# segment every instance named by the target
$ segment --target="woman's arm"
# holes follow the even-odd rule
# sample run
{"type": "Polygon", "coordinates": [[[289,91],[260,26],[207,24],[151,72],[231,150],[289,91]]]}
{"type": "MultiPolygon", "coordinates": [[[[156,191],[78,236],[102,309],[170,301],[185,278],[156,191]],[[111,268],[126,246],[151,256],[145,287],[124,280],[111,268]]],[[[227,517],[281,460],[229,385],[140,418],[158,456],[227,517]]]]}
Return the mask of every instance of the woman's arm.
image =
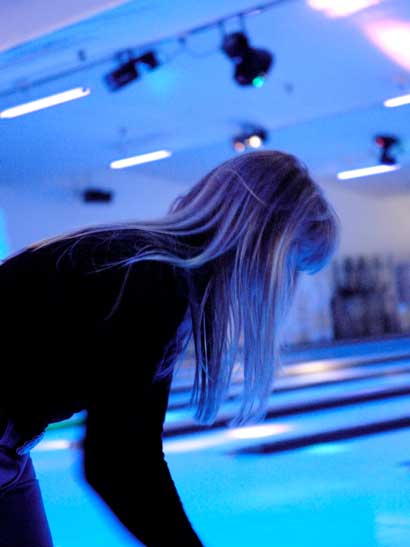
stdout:
{"type": "Polygon", "coordinates": [[[162,416],[166,409],[168,394],[168,386],[164,383],[154,385],[144,393],[144,401],[137,401],[128,400],[114,406],[109,405],[109,401],[102,401],[92,406],[88,411],[87,432],[85,443],[85,469],[86,479],[126,527],[142,542],[148,547],[198,547],[202,545],[187,518],[173,482],[163,454],[161,438],[162,416]]]}
{"type": "Polygon", "coordinates": [[[111,288],[116,282],[122,293],[121,300],[111,315],[101,323],[94,365],[96,369],[95,378],[90,388],[84,458],[86,479],[128,529],[148,547],[198,547],[202,546],[186,515],[165,461],[162,446],[162,431],[168,400],[171,379],[154,381],[155,368],[164,348],[174,335],[185,313],[187,303],[176,288],[174,275],[169,265],[145,264],[134,265],[124,278],[124,269],[120,275],[113,270],[98,279],[102,290],[107,281],[111,288]]]}

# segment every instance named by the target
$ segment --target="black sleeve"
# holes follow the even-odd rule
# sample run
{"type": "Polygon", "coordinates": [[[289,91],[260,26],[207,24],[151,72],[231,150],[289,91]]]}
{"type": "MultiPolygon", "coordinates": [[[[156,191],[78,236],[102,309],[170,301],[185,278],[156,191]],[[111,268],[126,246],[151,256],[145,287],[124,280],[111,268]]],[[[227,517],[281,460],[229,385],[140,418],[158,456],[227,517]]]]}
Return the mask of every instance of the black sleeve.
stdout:
{"type": "Polygon", "coordinates": [[[184,310],[177,299],[171,276],[162,273],[160,277],[155,274],[141,275],[141,271],[147,273],[147,269],[136,268],[127,278],[126,286],[121,285],[122,294],[121,303],[109,319],[105,322],[101,373],[95,380],[95,392],[89,403],[84,458],[86,479],[126,527],[142,542],[148,547],[176,546],[181,547],[198,547],[202,545],[186,516],[165,460],[162,448],[162,433],[171,380],[153,381],[155,369],[153,365],[179,324],[184,310]]]}

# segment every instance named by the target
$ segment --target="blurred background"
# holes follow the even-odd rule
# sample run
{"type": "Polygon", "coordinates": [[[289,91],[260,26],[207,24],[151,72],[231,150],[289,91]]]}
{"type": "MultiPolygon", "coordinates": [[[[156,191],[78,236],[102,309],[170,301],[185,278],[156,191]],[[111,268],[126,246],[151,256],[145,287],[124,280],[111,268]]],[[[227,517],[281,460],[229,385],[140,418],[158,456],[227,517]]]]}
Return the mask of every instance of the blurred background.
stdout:
{"type": "MultiPolygon", "coordinates": [[[[275,545],[299,547],[328,545],[330,522],[339,532],[332,536],[332,545],[404,547],[410,538],[408,452],[410,348],[410,8],[408,0],[281,0],[259,3],[249,0],[168,1],[74,0],[69,2],[3,0],[0,5],[0,259],[37,240],[80,227],[113,221],[152,218],[164,214],[172,201],[219,163],[245,151],[264,147],[296,154],[307,166],[337,211],[342,223],[340,247],[332,263],[316,276],[302,276],[285,331],[284,371],[270,412],[271,429],[238,434],[234,444],[219,431],[232,411],[228,405],[210,438],[188,418],[188,387],[193,364],[188,357],[175,381],[167,425],[169,462],[189,513],[208,545],[275,545]],[[251,465],[231,456],[242,450],[259,454],[251,465]],[[229,474],[236,485],[246,483],[247,497],[225,484],[229,474]],[[193,453],[191,468],[177,458],[193,453]],[[270,472],[272,485],[284,481],[280,496],[276,487],[268,490],[270,472]],[[292,523],[296,513],[303,526],[297,531],[292,523]],[[270,466],[265,458],[280,453],[270,466]],[[217,529],[224,517],[227,531],[217,529]],[[212,490],[217,475],[220,487],[212,490]],[[215,464],[212,478],[208,462],[215,464]],[[192,484],[199,475],[201,487],[192,484]]],[[[136,545],[110,518],[78,478],[69,484],[59,472],[75,464],[83,420],[80,416],[64,429],[52,429],[37,453],[39,472],[44,478],[46,501],[59,546],[78,545],[136,545]],[[62,507],[77,508],[81,536],[68,523],[62,507]]]]}

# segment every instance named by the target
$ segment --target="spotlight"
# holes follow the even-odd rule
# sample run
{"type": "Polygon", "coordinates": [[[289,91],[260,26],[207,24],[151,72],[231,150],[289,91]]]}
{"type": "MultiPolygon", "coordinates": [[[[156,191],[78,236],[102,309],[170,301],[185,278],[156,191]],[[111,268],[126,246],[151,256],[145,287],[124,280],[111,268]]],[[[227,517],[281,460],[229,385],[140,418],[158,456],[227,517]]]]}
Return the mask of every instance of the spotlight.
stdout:
{"type": "Polygon", "coordinates": [[[138,57],[133,57],[129,55],[127,60],[116,69],[105,76],[106,83],[111,91],[116,91],[133,81],[139,78],[140,75],[139,68],[144,68],[148,70],[153,70],[159,66],[159,62],[156,55],[153,51],[149,51],[138,57]]]}
{"type": "Polygon", "coordinates": [[[389,165],[393,165],[397,163],[396,158],[392,155],[391,148],[399,144],[400,140],[396,137],[391,135],[377,135],[375,138],[376,145],[381,148],[380,159],[380,163],[389,165]]]}
{"type": "Polygon", "coordinates": [[[158,67],[160,63],[156,55],[153,51],[150,51],[138,57],[137,62],[140,64],[144,65],[150,69],[154,69],[158,67]]]}
{"type": "Polygon", "coordinates": [[[247,139],[247,144],[248,142],[249,147],[254,148],[259,148],[263,143],[262,138],[258,135],[253,135],[247,139]]]}
{"type": "Polygon", "coordinates": [[[113,195],[111,191],[104,190],[96,188],[88,188],[82,192],[82,197],[84,202],[103,203],[107,203],[112,201],[113,195]]]}
{"type": "Polygon", "coordinates": [[[232,59],[235,65],[234,77],[237,83],[243,86],[252,85],[255,87],[262,87],[265,81],[266,74],[268,73],[274,60],[273,55],[266,50],[253,48],[250,45],[248,39],[244,33],[240,32],[235,32],[225,36],[222,45],[222,49],[227,56],[232,59]]]}
{"type": "Polygon", "coordinates": [[[238,152],[243,152],[246,148],[245,144],[240,140],[234,139],[233,141],[233,145],[234,149],[238,152]]]}
{"type": "Polygon", "coordinates": [[[118,68],[110,73],[106,75],[105,80],[108,86],[111,91],[115,91],[125,86],[139,77],[139,73],[137,68],[135,59],[131,59],[123,64],[118,68]]]}
{"type": "Polygon", "coordinates": [[[233,145],[234,149],[238,152],[242,152],[247,149],[256,149],[261,147],[266,141],[268,137],[266,130],[260,128],[245,132],[238,135],[233,138],[233,145]]]}

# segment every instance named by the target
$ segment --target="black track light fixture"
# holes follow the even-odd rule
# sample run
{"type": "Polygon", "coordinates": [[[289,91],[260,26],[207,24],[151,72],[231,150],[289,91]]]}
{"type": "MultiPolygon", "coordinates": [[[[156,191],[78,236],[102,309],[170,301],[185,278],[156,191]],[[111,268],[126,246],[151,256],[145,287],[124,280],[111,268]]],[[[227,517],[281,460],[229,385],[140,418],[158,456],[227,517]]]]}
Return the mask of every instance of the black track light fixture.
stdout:
{"type": "Polygon", "coordinates": [[[400,144],[400,140],[396,136],[390,135],[377,135],[375,138],[376,145],[381,149],[380,154],[380,163],[384,164],[393,165],[397,163],[396,159],[392,152],[392,148],[400,144]]]}
{"type": "Polygon", "coordinates": [[[105,76],[105,80],[108,87],[111,91],[116,91],[120,89],[135,80],[138,79],[139,75],[137,65],[135,60],[131,58],[131,59],[126,62],[122,64],[116,69],[105,76]]]}
{"type": "Polygon", "coordinates": [[[135,57],[131,54],[127,52],[126,59],[121,63],[119,67],[105,76],[105,80],[108,87],[111,91],[116,91],[127,85],[140,77],[140,69],[149,71],[158,67],[160,63],[154,51],[149,51],[139,56],[135,57]]]}
{"type": "Polygon", "coordinates": [[[268,139],[268,135],[266,130],[262,128],[254,128],[243,132],[235,136],[232,140],[233,148],[238,152],[242,152],[248,149],[256,149],[261,147],[268,139]]]}
{"type": "MultiPolygon", "coordinates": [[[[116,91],[141,77],[146,70],[152,70],[160,64],[168,63],[172,59],[185,47],[190,37],[214,28],[219,28],[223,34],[222,50],[235,64],[234,78],[240,86],[247,86],[262,87],[266,77],[275,60],[274,55],[267,50],[255,48],[250,45],[244,25],[248,18],[262,14],[289,0],[271,0],[226,15],[220,18],[214,19],[208,23],[199,25],[186,29],[181,32],[152,41],[118,50],[109,55],[92,56],[89,51],[82,49],[78,51],[78,66],[69,67],[65,69],[58,69],[53,73],[24,82],[24,89],[40,86],[47,82],[53,82],[58,79],[87,70],[110,63],[116,63],[113,70],[103,76],[109,90],[116,91]],[[227,35],[225,31],[225,24],[236,18],[241,22],[241,30],[227,35]],[[164,51],[172,40],[177,47],[175,54],[165,55],[158,63],[158,56],[161,52],[164,45],[164,51]],[[141,55],[135,54],[135,50],[146,52],[141,55]]],[[[0,98],[22,92],[22,85],[15,83],[12,87],[0,90],[0,98]]]]}
{"type": "Polygon", "coordinates": [[[247,36],[242,32],[236,32],[225,35],[222,45],[222,49],[227,56],[233,60],[235,67],[234,78],[239,85],[246,86],[262,87],[265,81],[265,78],[271,67],[274,61],[274,57],[269,51],[262,49],[258,49],[251,47],[247,36]]]}

